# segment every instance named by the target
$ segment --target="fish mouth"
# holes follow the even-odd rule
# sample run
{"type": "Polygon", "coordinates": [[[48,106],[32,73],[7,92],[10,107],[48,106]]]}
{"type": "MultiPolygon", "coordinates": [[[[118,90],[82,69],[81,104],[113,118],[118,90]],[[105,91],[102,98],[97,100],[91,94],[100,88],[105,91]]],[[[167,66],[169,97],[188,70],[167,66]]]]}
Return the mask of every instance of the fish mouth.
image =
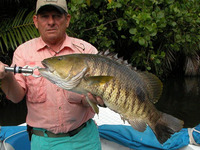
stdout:
{"type": "Polygon", "coordinates": [[[41,62],[44,67],[45,68],[40,68],[41,72],[42,70],[45,71],[53,73],[54,71],[54,69],[49,66],[46,62],[43,61],[41,62]]]}

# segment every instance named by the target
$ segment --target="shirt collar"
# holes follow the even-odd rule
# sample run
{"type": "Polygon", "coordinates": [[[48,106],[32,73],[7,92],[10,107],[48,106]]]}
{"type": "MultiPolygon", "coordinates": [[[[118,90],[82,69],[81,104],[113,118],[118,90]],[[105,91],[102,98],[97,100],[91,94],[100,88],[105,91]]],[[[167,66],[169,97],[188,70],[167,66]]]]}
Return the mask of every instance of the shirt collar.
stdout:
{"type": "MultiPolygon", "coordinates": [[[[74,49],[73,40],[73,39],[66,34],[66,37],[60,49],[62,50],[63,48],[68,47],[72,50],[76,52],[76,49],[74,49]]],[[[36,47],[37,51],[39,51],[45,48],[45,47],[49,47],[48,46],[43,40],[40,36],[38,39],[38,41],[36,47]]]]}
{"type": "Polygon", "coordinates": [[[36,45],[36,49],[37,51],[41,50],[47,46],[47,44],[43,41],[41,37],[40,36],[37,40],[36,45]]]}

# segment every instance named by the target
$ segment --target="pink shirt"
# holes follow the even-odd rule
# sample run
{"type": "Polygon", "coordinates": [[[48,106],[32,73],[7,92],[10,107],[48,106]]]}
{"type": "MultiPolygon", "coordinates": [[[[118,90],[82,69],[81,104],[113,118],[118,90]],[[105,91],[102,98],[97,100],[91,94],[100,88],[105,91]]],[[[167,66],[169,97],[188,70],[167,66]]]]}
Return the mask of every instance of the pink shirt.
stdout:
{"type": "MultiPolygon", "coordinates": [[[[39,128],[44,128],[52,132],[56,133],[60,133],[67,132],[76,128],[94,116],[94,112],[92,111],[91,107],[86,107],[81,104],[81,95],[64,90],[53,84],[49,81],[43,77],[35,78],[31,76],[24,76],[21,74],[16,74],[15,76],[17,80],[27,93],[26,96],[28,111],[26,122],[31,126],[39,128]]],[[[69,54],[76,53],[97,53],[97,49],[90,44],[82,40],[66,36],[66,39],[60,49],[59,53],[56,53],[49,48],[48,47],[41,38],[41,37],[33,39],[19,46],[16,50],[14,54],[13,61],[12,65],[23,66],[27,65],[32,66],[38,66],[43,67],[41,63],[42,60],[49,57],[69,54]]]]}

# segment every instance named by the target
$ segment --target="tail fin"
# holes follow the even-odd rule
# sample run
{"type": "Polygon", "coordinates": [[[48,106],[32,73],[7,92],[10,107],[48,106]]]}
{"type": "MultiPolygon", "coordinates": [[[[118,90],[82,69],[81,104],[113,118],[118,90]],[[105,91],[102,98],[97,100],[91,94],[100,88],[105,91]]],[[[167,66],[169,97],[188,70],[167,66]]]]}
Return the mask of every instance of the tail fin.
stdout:
{"type": "Polygon", "coordinates": [[[183,121],[176,118],[170,115],[163,113],[162,116],[155,126],[154,131],[155,134],[159,142],[162,144],[168,140],[171,136],[173,134],[176,132],[180,131],[183,127],[184,122],[183,121]]]}

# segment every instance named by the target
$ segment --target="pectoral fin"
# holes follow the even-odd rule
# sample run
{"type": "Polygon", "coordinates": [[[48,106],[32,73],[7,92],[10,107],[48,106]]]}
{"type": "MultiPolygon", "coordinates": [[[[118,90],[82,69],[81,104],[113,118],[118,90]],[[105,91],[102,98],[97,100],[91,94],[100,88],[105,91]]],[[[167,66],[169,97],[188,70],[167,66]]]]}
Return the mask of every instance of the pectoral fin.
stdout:
{"type": "Polygon", "coordinates": [[[121,118],[124,124],[125,124],[126,119],[121,115],[120,116],[121,118]]]}
{"type": "Polygon", "coordinates": [[[85,79],[88,83],[90,85],[97,84],[101,84],[99,85],[104,84],[108,82],[112,79],[113,79],[113,76],[92,76],[88,77],[85,77],[85,79]]]}
{"type": "Polygon", "coordinates": [[[99,114],[99,109],[96,103],[92,102],[88,97],[87,95],[86,98],[86,99],[88,103],[92,108],[95,113],[98,114],[99,114]]]}

